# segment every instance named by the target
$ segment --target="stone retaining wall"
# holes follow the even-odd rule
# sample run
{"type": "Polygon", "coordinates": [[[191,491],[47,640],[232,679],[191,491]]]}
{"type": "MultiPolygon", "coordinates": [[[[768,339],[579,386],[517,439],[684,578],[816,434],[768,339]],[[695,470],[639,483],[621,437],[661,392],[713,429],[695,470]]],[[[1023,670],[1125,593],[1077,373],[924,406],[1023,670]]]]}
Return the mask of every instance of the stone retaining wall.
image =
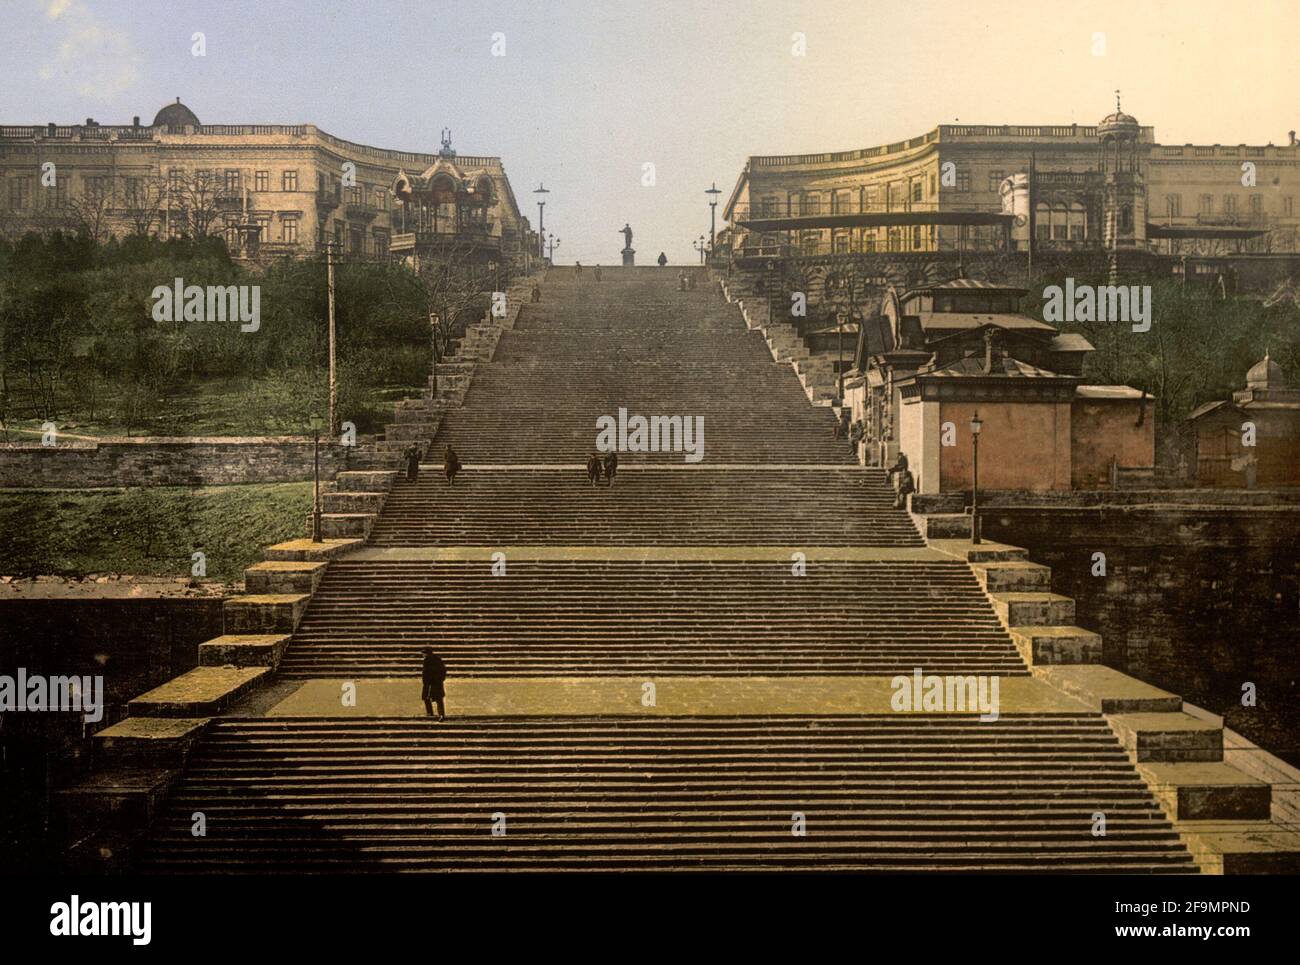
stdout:
{"type": "MultiPolygon", "coordinates": [[[[289,482],[313,478],[313,444],[310,438],[285,436],[281,437],[193,437],[107,438],[96,441],[69,440],[56,446],[44,446],[37,442],[0,444],[0,488],[70,489],[139,486],[181,486],[289,482]]],[[[335,472],[346,469],[351,447],[322,443],[320,447],[321,478],[331,478],[335,472]]]]}

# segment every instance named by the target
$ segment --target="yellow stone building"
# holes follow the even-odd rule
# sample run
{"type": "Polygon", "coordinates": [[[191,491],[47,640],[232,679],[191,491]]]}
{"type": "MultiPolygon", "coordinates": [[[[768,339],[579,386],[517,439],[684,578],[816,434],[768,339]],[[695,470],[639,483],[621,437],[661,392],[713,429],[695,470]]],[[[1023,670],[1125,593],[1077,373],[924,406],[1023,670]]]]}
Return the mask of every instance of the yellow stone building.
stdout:
{"type": "Polygon", "coordinates": [[[179,100],[163,107],[146,127],[136,117],[131,125],[102,125],[89,118],[78,125],[0,126],[0,226],[7,234],[69,226],[91,217],[105,234],[126,234],[148,222],[146,233],[169,237],[198,233],[223,233],[236,254],[307,254],[329,241],[349,256],[374,257],[413,250],[417,214],[404,211],[398,196],[411,181],[436,175],[443,215],[437,226],[442,243],[455,242],[484,260],[507,264],[523,261],[536,249],[535,235],[519,208],[500,157],[457,155],[446,133],[438,154],[397,151],[343,140],[312,125],[205,125],[179,100]],[[410,215],[411,232],[403,231],[403,213],[410,215]]]}
{"type": "Polygon", "coordinates": [[[1097,125],[1002,126],[944,125],[906,141],[842,152],[749,157],[731,193],[723,214],[732,227],[733,255],[740,258],[1000,248],[1049,248],[1132,248],[1160,253],[1297,252],[1296,196],[1300,194],[1300,150],[1293,130],[1284,145],[1167,145],[1118,107],[1097,125]]]}

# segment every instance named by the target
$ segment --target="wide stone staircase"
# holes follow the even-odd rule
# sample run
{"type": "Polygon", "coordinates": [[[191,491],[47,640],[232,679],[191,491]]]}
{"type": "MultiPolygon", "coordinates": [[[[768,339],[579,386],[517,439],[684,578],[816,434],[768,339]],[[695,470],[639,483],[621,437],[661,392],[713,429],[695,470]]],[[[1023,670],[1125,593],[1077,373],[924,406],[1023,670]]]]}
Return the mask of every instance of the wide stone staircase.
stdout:
{"type": "MultiPolygon", "coordinates": [[[[1197,864],[1102,706],[1068,697],[1031,675],[1027,657],[1068,652],[1017,637],[988,594],[1029,588],[926,541],[878,474],[857,468],[828,407],[813,405],[795,375],[713,286],[678,292],[675,272],[605,268],[604,276],[551,269],[540,302],[517,309],[470,368],[439,373],[440,396],[414,402],[405,436],[433,441],[432,455],[415,484],[378,470],[343,473],[334,492],[340,538],[325,546],[296,543],[258,579],[271,591],[240,632],[273,635],[264,661],[235,697],[202,701],[142,696],[155,727],[105,733],[113,754],[167,763],[144,808],[157,819],[135,865],[150,871],[594,870],[1197,871],[1197,864]],[[624,408],[629,414],[704,417],[704,461],[688,465],[682,452],[622,453],[614,484],[591,487],[583,469],[601,418],[624,408]],[[1001,714],[890,712],[890,676],[924,672],[1004,681],[1001,714]],[[420,717],[418,664],[421,647],[434,646],[447,662],[451,720],[438,723],[420,717]],[[436,471],[443,445],[453,444],[468,468],[450,488],[436,471]],[[361,688],[367,703],[350,707],[338,695],[361,688]],[[205,815],[205,835],[193,835],[194,813],[205,815]],[[644,689],[640,703],[618,695],[644,689]]],[[[1022,619],[1033,607],[1011,599],[1008,610],[1022,619]]]]}
{"type": "Polygon", "coordinates": [[[571,545],[807,545],[921,547],[925,543],[907,516],[893,508],[894,494],[880,470],[749,467],[728,469],[621,467],[612,485],[591,486],[581,462],[563,469],[466,470],[450,489],[440,474],[426,473],[414,484],[398,479],[388,497],[388,510],[378,518],[370,542],[384,546],[546,544],[571,545]]]}
{"type": "Polygon", "coordinates": [[[932,673],[961,672],[1022,675],[1028,673],[969,568],[954,560],[821,562],[797,579],[783,562],[522,561],[511,564],[507,577],[493,577],[488,560],[480,562],[341,561],[330,567],[280,669],[288,677],[382,677],[418,675],[422,647],[434,646],[460,676],[867,674],[909,673],[919,664],[932,673]]]}
{"type": "Polygon", "coordinates": [[[170,872],[704,870],[1189,873],[1195,866],[1100,716],[1042,714],[982,723],[973,718],[915,716],[605,719],[559,718],[430,722],[406,719],[336,720],[227,720],[216,723],[194,757],[140,864],[146,870],[170,872]],[[1109,816],[1106,836],[1089,834],[1099,808],[1109,816]],[[206,817],[206,836],[191,834],[195,811],[206,817]]]}

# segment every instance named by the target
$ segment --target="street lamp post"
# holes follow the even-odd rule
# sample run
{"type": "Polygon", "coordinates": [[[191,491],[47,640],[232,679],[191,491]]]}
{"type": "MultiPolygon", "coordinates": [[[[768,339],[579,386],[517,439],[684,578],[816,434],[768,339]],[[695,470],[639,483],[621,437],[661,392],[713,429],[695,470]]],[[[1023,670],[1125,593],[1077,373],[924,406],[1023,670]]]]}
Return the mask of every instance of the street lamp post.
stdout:
{"type": "Polygon", "coordinates": [[[978,511],[978,500],[979,438],[983,423],[977,411],[973,414],[970,424],[972,439],[972,502],[971,509],[972,519],[971,523],[972,543],[977,544],[981,543],[981,534],[980,519],[978,511]]]}
{"type": "Polygon", "coordinates": [[[704,263],[704,256],[706,249],[705,237],[701,235],[696,242],[693,243],[693,246],[700,256],[700,262],[702,266],[704,263]]]}
{"type": "Polygon", "coordinates": [[[553,263],[553,251],[561,245],[561,239],[556,238],[553,234],[550,235],[547,256],[553,263]]]}
{"type": "Polygon", "coordinates": [[[310,421],[310,426],[313,432],[314,489],[313,506],[312,539],[314,543],[322,543],[321,530],[321,515],[319,481],[319,442],[321,427],[321,421],[319,416],[313,416],[310,421]]]}
{"type": "Polygon", "coordinates": [[[841,312],[837,316],[838,361],[837,366],[837,398],[839,403],[842,407],[844,403],[844,347],[843,340],[845,319],[845,313],[841,312]]]}
{"type": "Polygon", "coordinates": [[[327,256],[327,292],[328,314],[328,378],[329,384],[328,425],[329,432],[333,434],[337,428],[336,417],[337,391],[335,358],[336,354],[335,293],[334,272],[335,242],[328,242],[326,246],[327,256]]]}
{"type": "MultiPolygon", "coordinates": [[[[538,233],[539,241],[539,258],[543,255],[545,237],[544,224],[544,207],[546,202],[544,197],[539,197],[538,201],[539,213],[538,233]]],[[[548,189],[545,189],[543,184],[539,181],[539,187],[532,192],[536,195],[544,195],[550,193],[548,189]]]]}
{"type": "Polygon", "coordinates": [[[716,208],[718,201],[718,197],[722,192],[716,188],[716,182],[713,182],[711,188],[704,192],[712,197],[709,203],[711,211],[710,220],[710,240],[709,249],[711,253],[715,243],[716,235],[715,227],[716,223],[716,208]]]}

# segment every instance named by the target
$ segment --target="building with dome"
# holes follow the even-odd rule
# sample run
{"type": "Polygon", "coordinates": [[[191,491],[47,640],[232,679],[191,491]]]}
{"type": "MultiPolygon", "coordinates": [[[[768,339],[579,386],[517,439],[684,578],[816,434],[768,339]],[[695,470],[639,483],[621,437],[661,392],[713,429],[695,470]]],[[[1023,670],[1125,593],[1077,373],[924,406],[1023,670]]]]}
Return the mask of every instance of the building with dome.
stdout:
{"type": "Polygon", "coordinates": [[[75,229],[93,207],[96,230],[119,235],[136,231],[168,237],[221,232],[237,257],[313,254],[329,241],[345,256],[375,258],[451,249],[486,264],[522,266],[537,249],[535,234],[519,207],[500,157],[457,154],[447,131],[437,154],[399,151],[346,141],[312,125],[206,124],[179,98],[158,110],[151,124],[103,125],[88,117],[83,124],[0,125],[0,231],[13,236],[29,230],[75,229]],[[417,186],[416,194],[405,194],[400,185],[417,186]],[[196,206],[210,208],[197,217],[196,206]]]}
{"type": "Polygon", "coordinates": [[[1211,402],[1197,408],[1189,416],[1196,442],[1196,476],[1199,484],[1216,488],[1274,488],[1300,486],[1300,388],[1292,387],[1281,366],[1267,355],[1248,370],[1245,389],[1233,393],[1231,399],[1211,402]]]}
{"type": "Polygon", "coordinates": [[[839,152],[749,157],[723,210],[733,232],[732,261],[880,253],[925,255],[957,250],[1080,251],[1132,250],[1171,255],[1298,251],[1295,199],[1300,193],[1300,150],[1293,130],[1284,145],[1159,144],[1154,131],[1117,106],[1096,125],[944,125],[900,142],[839,152]]]}

